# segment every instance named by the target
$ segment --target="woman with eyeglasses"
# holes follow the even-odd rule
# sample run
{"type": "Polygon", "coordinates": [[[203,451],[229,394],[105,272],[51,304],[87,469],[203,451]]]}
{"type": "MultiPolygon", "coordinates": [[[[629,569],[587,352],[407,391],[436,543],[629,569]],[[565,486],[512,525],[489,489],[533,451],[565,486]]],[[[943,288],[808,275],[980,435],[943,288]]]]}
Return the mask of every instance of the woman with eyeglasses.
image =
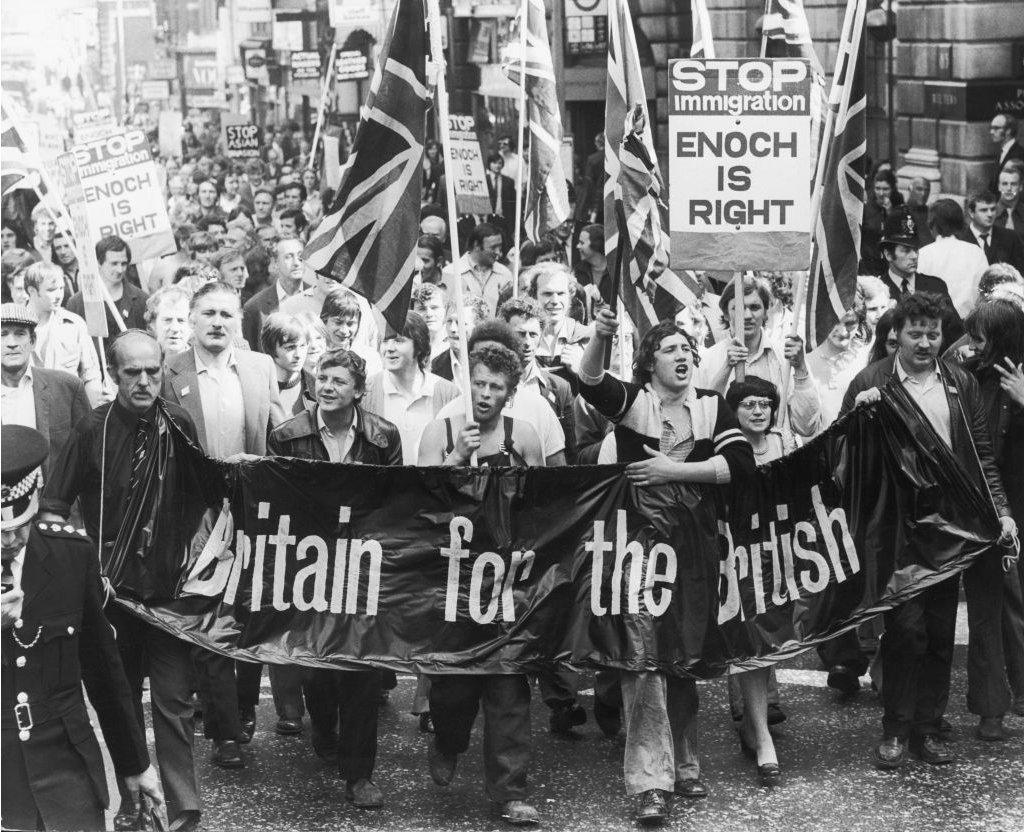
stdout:
{"type": "MultiPolygon", "coordinates": [[[[729,675],[730,702],[737,725],[741,747],[745,755],[755,759],[761,786],[772,787],[781,783],[781,772],[769,725],[781,722],[786,718],[779,705],[777,685],[773,668],[765,667],[729,675]]],[[[795,441],[792,435],[775,427],[780,404],[777,385],[753,375],[732,383],[726,395],[726,402],[735,411],[740,430],[752,446],[755,462],[760,466],[779,458],[795,449],[795,441]]]]}

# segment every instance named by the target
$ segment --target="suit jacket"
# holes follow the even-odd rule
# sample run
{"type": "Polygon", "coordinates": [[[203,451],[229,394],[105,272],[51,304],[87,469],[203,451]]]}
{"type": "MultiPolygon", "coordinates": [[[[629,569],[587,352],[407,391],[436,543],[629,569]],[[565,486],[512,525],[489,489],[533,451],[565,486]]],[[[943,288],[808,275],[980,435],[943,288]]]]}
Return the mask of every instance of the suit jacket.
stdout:
{"type": "Polygon", "coordinates": [[[488,188],[488,193],[494,213],[497,214],[500,206],[502,216],[508,224],[510,228],[514,228],[516,208],[516,202],[515,181],[503,174],[500,175],[501,189],[500,205],[496,203],[495,189],[491,182],[489,174],[485,175],[488,188]]]}
{"type": "MultiPolygon", "coordinates": [[[[145,319],[146,305],[148,297],[147,293],[126,278],[123,283],[123,294],[119,300],[114,301],[114,305],[119,311],[126,327],[146,330],[147,324],[145,319]]],[[[79,291],[67,301],[66,308],[85,319],[84,295],[79,291]]],[[[109,309],[105,307],[108,330],[111,335],[118,331],[118,326],[109,309]]]]}
{"type": "Polygon", "coordinates": [[[276,281],[257,293],[244,304],[242,310],[242,323],[241,330],[243,336],[253,351],[261,352],[260,334],[263,323],[267,316],[278,310],[279,305],[276,281]]]}
{"type": "MultiPolygon", "coordinates": [[[[944,380],[950,417],[951,448],[971,477],[976,480],[983,493],[987,490],[999,515],[1009,515],[1010,511],[995,459],[988,424],[989,418],[984,400],[973,376],[961,367],[940,359],[937,364],[944,380]]],[[[873,363],[857,374],[851,382],[844,396],[839,418],[854,409],[856,396],[861,392],[874,387],[881,389],[895,376],[895,355],[873,363]]]]}
{"type": "Polygon", "coordinates": [[[1013,232],[1024,244],[1024,200],[1018,199],[1013,211],[1009,212],[1002,206],[999,207],[1000,212],[997,216],[995,222],[995,226],[1006,229],[1008,217],[1012,212],[1013,221],[1013,232]]]}
{"type": "Polygon", "coordinates": [[[996,162],[999,172],[1003,169],[1009,161],[1015,160],[1024,162],[1024,148],[1019,141],[1015,141],[1008,149],[1005,156],[997,156],[996,162]]]}
{"type": "Polygon", "coordinates": [[[20,625],[2,632],[2,749],[5,772],[2,814],[4,828],[35,829],[37,806],[46,829],[93,828],[97,815],[101,827],[108,796],[102,756],[82,695],[83,680],[99,721],[118,776],[138,775],[150,764],[145,737],[137,718],[113,632],[103,612],[103,598],[95,547],[82,531],[61,524],[35,523],[29,534],[21,578],[23,597],[20,625]],[[15,713],[20,698],[25,700],[20,713],[15,713]],[[22,788],[8,789],[8,784],[21,782],[22,788]]]}
{"type": "MultiPolygon", "coordinates": [[[[270,357],[258,353],[236,350],[237,371],[241,384],[245,422],[245,452],[261,456],[267,453],[267,436],[272,429],[286,419],[280,400],[275,367],[270,357]]],[[[190,415],[195,425],[199,443],[205,449],[207,445],[204,414],[200,394],[194,348],[168,358],[161,395],[164,399],[180,406],[190,415]]]]}
{"type": "MultiPolygon", "coordinates": [[[[355,440],[351,450],[351,457],[354,463],[389,466],[401,466],[403,461],[400,433],[394,424],[374,414],[367,412],[356,405],[356,429],[355,440]]],[[[273,430],[268,443],[270,455],[329,461],[329,455],[321,439],[317,423],[317,410],[315,406],[291,418],[273,430]]]]}
{"type": "Polygon", "coordinates": [[[48,439],[49,450],[44,469],[44,479],[48,479],[53,466],[67,442],[73,427],[92,410],[83,383],[78,377],[63,371],[32,367],[32,384],[36,418],[36,429],[48,439]]]}
{"type": "MultiPolygon", "coordinates": [[[[986,253],[990,265],[994,263],[1007,263],[1020,270],[1024,270],[1024,244],[1015,233],[997,225],[991,229],[990,244],[986,253]]],[[[968,227],[958,233],[957,238],[974,245],[979,244],[972,230],[968,227]]]]}

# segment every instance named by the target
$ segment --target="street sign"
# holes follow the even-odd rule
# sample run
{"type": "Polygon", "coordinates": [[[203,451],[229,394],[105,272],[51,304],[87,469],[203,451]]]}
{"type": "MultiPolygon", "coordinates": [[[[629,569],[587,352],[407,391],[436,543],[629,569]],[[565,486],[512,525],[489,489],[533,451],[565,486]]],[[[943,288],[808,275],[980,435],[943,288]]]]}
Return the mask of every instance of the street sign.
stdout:
{"type": "Polygon", "coordinates": [[[167,99],[170,93],[168,80],[144,80],[139,86],[139,94],[142,99],[148,101],[163,101],[167,99]]]}
{"type": "Polygon", "coordinates": [[[336,81],[349,81],[365,79],[369,77],[368,61],[366,55],[357,50],[338,51],[335,62],[336,74],[336,81]]]}
{"type": "Polygon", "coordinates": [[[316,80],[320,78],[320,56],[318,51],[297,51],[291,53],[291,67],[292,79],[295,81],[301,81],[316,80]]]}

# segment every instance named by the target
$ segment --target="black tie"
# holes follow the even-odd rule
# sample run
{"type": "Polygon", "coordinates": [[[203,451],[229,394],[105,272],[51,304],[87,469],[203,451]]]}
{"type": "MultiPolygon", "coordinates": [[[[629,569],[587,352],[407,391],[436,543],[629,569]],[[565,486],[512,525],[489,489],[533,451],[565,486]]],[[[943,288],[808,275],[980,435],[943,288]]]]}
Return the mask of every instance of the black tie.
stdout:
{"type": "Polygon", "coordinates": [[[901,280],[901,292],[903,296],[909,295],[909,279],[904,276],[901,280]]]}
{"type": "Polygon", "coordinates": [[[986,258],[989,258],[990,254],[990,233],[986,233],[981,236],[982,246],[986,258]]]}
{"type": "Polygon", "coordinates": [[[149,429],[151,427],[151,423],[148,419],[140,418],[137,423],[133,444],[132,461],[132,468],[130,480],[131,483],[138,483],[146,459],[149,429]]]}

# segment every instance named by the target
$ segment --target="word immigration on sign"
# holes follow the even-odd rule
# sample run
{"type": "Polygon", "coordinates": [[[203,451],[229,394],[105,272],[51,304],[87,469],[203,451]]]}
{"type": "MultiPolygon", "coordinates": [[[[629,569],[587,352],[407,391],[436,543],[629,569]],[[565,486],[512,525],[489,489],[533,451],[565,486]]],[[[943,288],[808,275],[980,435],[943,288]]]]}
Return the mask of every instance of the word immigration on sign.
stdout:
{"type": "Polygon", "coordinates": [[[474,117],[467,115],[449,115],[450,137],[448,175],[455,177],[453,181],[458,213],[477,214],[489,214],[492,210],[490,202],[481,149],[475,129],[474,117]]]}
{"type": "Polygon", "coordinates": [[[618,465],[545,468],[430,468],[339,465],[284,457],[231,466],[206,458],[178,432],[151,468],[162,487],[138,489],[130,496],[113,551],[104,549],[104,570],[117,585],[119,601],[167,631],[227,655],[265,662],[342,667],[368,665],[442,673],[526,673],[550,664],[589,665],[707,677],[784,658],[857,625],[966,567],[993,544],[1000,530],[991,502],[897,383],[869,410],[859,409],[805,446],[723,492],[710,486],[632,487],[618,465]]]}
{"type": "Polygon", "coordinates": [[[812,169],[810,72],[806,61],[789,59],[709,60],[681,59],[669,63],[669,217],[674,264],[686,269],[735,270],[764,267],[767,262],[777,269],[804,270],[810,266],[810,181],[812,169]]]}

